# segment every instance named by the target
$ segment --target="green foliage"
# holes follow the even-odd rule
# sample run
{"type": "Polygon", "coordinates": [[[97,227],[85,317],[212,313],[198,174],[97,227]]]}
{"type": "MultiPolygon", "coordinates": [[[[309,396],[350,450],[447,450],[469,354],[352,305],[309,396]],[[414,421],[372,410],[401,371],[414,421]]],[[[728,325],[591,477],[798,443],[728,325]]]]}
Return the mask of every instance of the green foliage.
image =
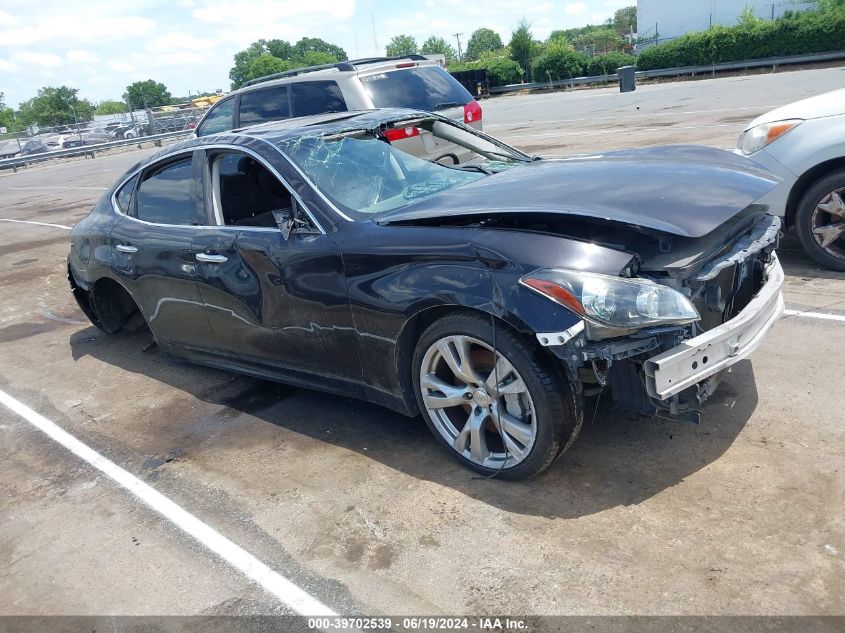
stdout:
{"type": "Polygon", "coordinates": [[[13,109],[7,106],[4,100],[4,94],[0,91],[0,127],[5,127],[10,130],[11,130],[16,128],[15,121],[15,114],[13,109]]]}
{"type": "Polygon", "coordinates": [[[457,63],[450,64],[448,69],[453,72],[483,68],[488,69],[488,76],[491,86],[498,86],[522,82],[524,71],[522,67],[510,57],[510,51],[505,46],[495,51],[488,51],[481,54],[480,59],[471,62],[457,63]]]}
{"type": "Polygon", "coordinates": [[[440,37],[430,36],[423,44],[420,49],[420,53],[427,55],[430,54],[442,54],[445,56],[447,64],[451,63],[457,59],[457,52],[445,39],[440,37]]]}
{"type": "Polygon", "coordinates": [[[598,54],[622,50],[624,44],[624,40],[613,28],[596,28],[571,39],[572,46],[577,50],[583,50],[591,53],[598,54]]]}
{"type": "Polygon", "coordinates": [[[741,23],[735,26],[716,26],[706,31],[690,33],[668,42],[651,46],[640,53],[637,62],[638,69],[647,70],[759,59],[776,56],[845,50],[845,5],[820,10],[791,13],[775,20],[755,20],[751,23],[741,23]]]}
{"type": "Polygon", "coordinates": [[[386,47],[386,56],[393,57],[405,56],[418,53],[419,51],[417,43],[413,36],[405,35],[397,35],[392,38],[386,47]]]}
{"type": "Polygon", "coordinates": [[[471,61],[478,60],[483,53],[497,51],[503,49],[503,43],[498,33],[488,28],[479,28],[472,33],[468,42],[465,54],[466,60],[471,61]]]}
{"type": "Polygon", "coordinates": [[[586,71],[587,76],[595,76],[611,74],[615,73],[617,68],[623,66],[636,65],[637,61],[636,57],[632,55],[620,52],[611,52],[606,54],[594,56],[588,60],[586,71]]]}
{"type": "Polygon", "coordinates": [[[171,94],[163,83],[155,82],[152,78],[145,81],[137,81],[127,87],[123,97],[128,100],[132,108],[153,108],[164,105],[170,104],[171,94]]]}
{"type": "Polygon", "coordinates": [[[535,81],[543,81],[563,79],[585,75],[588,60],[587,56],[580,52],[575,51],[561,35],[549,42],[544,52],[532,62],[532,75],[535,81]]]}
{"type": "Polygon", "coordinates": [[[265,53],[256,58],[250,66],[246,78],[248,80],[259,78],[265,76],[290,70],[290,63],[268,53],[265,53]]]}
{"type": "Polygon", "coordinates": [[[625,35],[637,30],[637,8],[635,5],[616,10],[612,22],[613,27],[616,32],[621,35],[625,35]]]}
{"type": "Polygon", "coordinates": [[[530,29],[530,25],[524,18],[517,24],[517,28],[512,32],[512,36],[508,47],[510,50],[511,59],[517,63],[526,71],[531,68],[531,62],[535,48],[535,44],[530,29]]]}
{"type": "Polygon", "coordinates": [[[290,61],[297,67],[300,65],[315,65],[319,63],[330,63],[348,60],[345,50],[338,46],[325,41],[319,38],[308,38],[304,37],[292,46],[292,54],[288,56],[276,53],[271,50],[269,52],[276,57],[290,61]],[[308,60],[324,60],[313,63],[308,60]]]}
{"type": "Polygon", "coordinates": [[[92,120],[94,113],[94,106],[87,100],[77,98],[78,89],[62,86],[60,87],[46,87],[39,89],[36,96],[22,103],[20,107],[19,119],[22,124],[27,125],[37,124],[41,126],[59,125],[72,123],[75,121],[82,122],[92,120]]]}
{"type": "Polygon", "coordinates": [[[234,65],[229,72],[232,88],[236,89],[249,79],[262,76],[267,68],[280,68],[280,64],[264,59],[254,72],[253,66],[261,56],[269,56],[277,59],[286,64],[284,70],[275,70],[275,72],[307,66],[331,63],[347,60],[347,54],[342,48],[318,38],[303,37],[293,45],[282,39],[258,40],[242,51],[235,54],[234,65]]]}
{"type": "Polygon", "coordinates": [[[125,113],[127,109],[126,104],[121,101],[111,100],[103,100],[96,106],[95,114],[100,115],[108,115],[125,113]]]}

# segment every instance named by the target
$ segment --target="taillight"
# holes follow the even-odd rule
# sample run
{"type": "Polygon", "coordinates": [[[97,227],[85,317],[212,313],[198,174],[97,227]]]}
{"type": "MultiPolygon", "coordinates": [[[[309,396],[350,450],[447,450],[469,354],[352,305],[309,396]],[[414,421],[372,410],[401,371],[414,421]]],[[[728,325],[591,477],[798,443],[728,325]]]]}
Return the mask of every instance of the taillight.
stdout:
{"type": "Polygon", "coordinates": [[[409,127],[389,129],[385,131],[385,136],[388,141],[392,142],[409,138],[420,135],[419,129],[417,127],[409,126],[409,127]]]}
{"type": "Polygon", "coordinates": [[[464,105],[464,122],[468,124],[482,120],[482,108],[476,100],[473,100],[464,105]]]}
{"type": "Polygon", "coordinates": [[[399,69],[407,68],[411,68],[416,66],[416,63],[412,62],[408,62],[404,63],[396,64],[396,68],[399,69]]]}

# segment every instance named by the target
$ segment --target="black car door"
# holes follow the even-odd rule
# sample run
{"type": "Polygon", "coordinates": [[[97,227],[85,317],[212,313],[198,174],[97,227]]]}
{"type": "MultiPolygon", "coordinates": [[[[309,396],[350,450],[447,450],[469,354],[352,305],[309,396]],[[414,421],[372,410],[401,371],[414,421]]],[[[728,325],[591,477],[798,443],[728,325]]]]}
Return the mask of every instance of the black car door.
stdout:
{"type": "Polygon", "coordinates": [[[155,163],[141,172],[135,183],[126,214],[111,232],[110,241],[115,271],[134,298],[159,343],[181,345],[204,349],[212,346],[213,338],[195,278],[197,264],[192,248],[192,241],[201,223],[202,203],[197,194],[197,169],[190,151],[155,163]]]}
{"type": "Polygon", "coordinates": [[[349,306],[340,250],[334,241],[312,220],[306,220],[287,235],[278,224],[280,219],[290,215],[297,206],[300,217],[307,218],[302,207],[267,160],[245,151],[216,149],[208,151],[205,173],[207,214],[218,226],[197,233],[194,240],[199,288],[220,352],[268,366],[360,381],[361,371],[356,337],[349,306]]]}

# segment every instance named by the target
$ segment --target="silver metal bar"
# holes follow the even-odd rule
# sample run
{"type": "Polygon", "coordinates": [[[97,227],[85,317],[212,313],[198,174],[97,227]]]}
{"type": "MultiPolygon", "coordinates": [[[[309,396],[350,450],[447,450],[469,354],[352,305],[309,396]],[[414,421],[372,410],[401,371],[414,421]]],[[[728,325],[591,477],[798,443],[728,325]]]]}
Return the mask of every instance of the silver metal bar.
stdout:
{"type": "Polygon", "coordinates": [[[117,251],[130,254],[138,252],[138,248],[130,245],[122,244],[117,244],[115,247],[117,251]]]}
{"type": "Polygon", "coordinates": [[[222,255],[218,255],[203,253],[197,253],[195,257],[197,261],[208,263],[216,263],[214,264],[224,263],[228,261],[227,257],[222,255]]]}

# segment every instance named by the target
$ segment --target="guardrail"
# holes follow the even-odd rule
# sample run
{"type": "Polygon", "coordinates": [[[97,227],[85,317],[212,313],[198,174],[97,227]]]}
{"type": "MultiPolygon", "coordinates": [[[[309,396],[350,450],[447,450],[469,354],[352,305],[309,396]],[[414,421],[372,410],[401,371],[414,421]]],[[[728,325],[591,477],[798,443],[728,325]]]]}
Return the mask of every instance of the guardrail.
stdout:
{"type": "Polygon", "coordinates": [[[162,140],[189,136],[194,130],[178,130],[159,134],[119,140],[102,143],[52,151],[5,159],[0,159],[0,169],[10,167],[16,172],[18,167],[25,166],[32,163],[60,158],[85,155],[94,158],[96,153],[117,147],[132,145],[140,145],[146,143],[152,143],[160,146],[162,140]]]}
{"type": "MultiPolygon", "coordinates": [[[[681,67],[635,72],[636,79],[682,76],[762,67],[787,65],[841,60],[845,58],[845,51],[789,56],[687,67],[681,67]]],[[[516,84],[490,88],[490,93],[501,93],[516,92],[522,90],[537,90],[553,88],[570,87],[581,85],[618,82],[618,75],[614,73],[606,75],[574,78],[562,80],[516,84]]]]}

